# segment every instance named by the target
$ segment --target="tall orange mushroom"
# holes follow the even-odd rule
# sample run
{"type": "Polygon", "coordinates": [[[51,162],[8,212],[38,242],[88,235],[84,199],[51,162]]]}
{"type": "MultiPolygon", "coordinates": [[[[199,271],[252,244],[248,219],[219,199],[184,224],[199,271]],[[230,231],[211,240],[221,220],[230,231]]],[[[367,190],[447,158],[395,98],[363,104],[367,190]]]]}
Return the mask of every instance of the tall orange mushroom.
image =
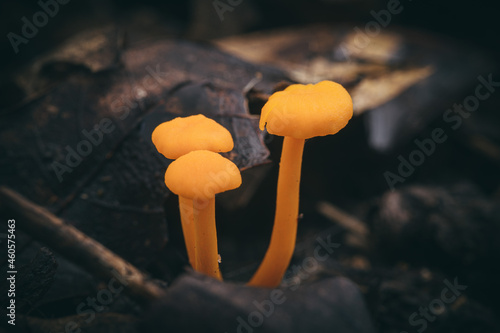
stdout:
{"type": "MultiPolygon", "coordinates": [[[[199,114],[186,117],[179,117],[161,124],[156,127],[152,134],[152,142],[160,153],[169,159],[176,159],[183,155],[195,150],[207,150],[215,152],[227,152],[233,149],[233,141],[230,132],[217,122],[199,114]]],[[[193,221],[193,201],[182,196],[179,196],[179,204],[182,228],[184,236],[189,261],[192,267],[196,269],[195,240],[195,233],[193,221]]]]}
{"type": "Polygon", "coordinates": [[[218,259],[217,238],[215,220],[215,195],[241,186],[241,177],[239,169],[234,163],[218,154],[207,150],[196,150],[180,157],[169,165],[165,174],[165,183],[172,192],[193,202],[196,251],[196,270],[215,278],[222,279],[219,269],[218,259]]]}
{"type": "Polygon", "coordinates": [[[303,148],[306,139],[318,136],[323,136],[336,133],[347,125],[348,121],[352,118],[353,108],[352,100],[348,92],[339,84],[329,81],[323,81],[313,85],[294,84],[279,92],[274,93],[263,107],[260,120],[260,130],[266,129],[271,134],[284,136],[278,181],[276,207],[274,224],[269,247],[261,264],[251,279],[248,284],[253,286],[274,287],[279,285],[292,257],[295,245],[298,219],[299,189],[303,148]]]}

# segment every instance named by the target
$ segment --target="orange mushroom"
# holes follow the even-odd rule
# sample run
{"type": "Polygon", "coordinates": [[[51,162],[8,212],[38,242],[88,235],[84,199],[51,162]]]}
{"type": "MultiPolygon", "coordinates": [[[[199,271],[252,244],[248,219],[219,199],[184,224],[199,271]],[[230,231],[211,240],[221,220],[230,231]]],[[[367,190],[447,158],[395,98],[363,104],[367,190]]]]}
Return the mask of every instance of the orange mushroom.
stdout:
{"type": "Polygon", "coordinates": [[[219,269],[218,259],[217,238],[215,220],[215,195],[241,186],[241,177],[239,169],[234,163],[218,154],[207,150],[196,150],[180,157],[169,165],[165,174],[165,183],[170,190],[181,197],[192,200],[194,217],[196,270],[218,279],[222,279],[219,269]]]}
{"type": "Polygon", "coordinates": [[[295,245],[298,219],[299,189],[303,148],[306,139],[318,136],[323,136],[336,133],[347,125],[348,121],[352,118],[353,110],[352,100],[348,92],[339,84],[329,81],[323,81],[313,85],[294,84],[279,92],[274,93],[263,107],[260,120],[260,130],[266,128],[270,134],[279,135],[284,137],[278,180],[275,219],[269,247],[261,264],[251,279],[248,284],[253,286],[274,287],[279,285],[292,257],[295,245]]]}
{"type": "Polygon", "coordinates": [[[153,143],[159,152],[169,159],[175,159],[194,150],[207,150],[215,152],[227,152],[233,149],[233,140],[229,131],[224,127],[215,121],[201,114],[185,117],[179,117],[161,124],[156,127],[152,134],[152,139],[153,143]]]}
{"type": "MultiPolygon", "coordinates": [[[[227,152],[233,149],[233,141],[230,132],[217,122],[200,114],[186,117],[179,117],[167,122],[162,123],[156,127],[152,134],[152,142],[160,153],[169,159],[176,159],[183,155],[195,150],[208,150],[216,152],[227,152]]],[[[193,221],[193,201],[179,195],[179,204],[182,228],[189,261],[192,267],[196,269],[195,242],[195,233],[193,221]]]]}

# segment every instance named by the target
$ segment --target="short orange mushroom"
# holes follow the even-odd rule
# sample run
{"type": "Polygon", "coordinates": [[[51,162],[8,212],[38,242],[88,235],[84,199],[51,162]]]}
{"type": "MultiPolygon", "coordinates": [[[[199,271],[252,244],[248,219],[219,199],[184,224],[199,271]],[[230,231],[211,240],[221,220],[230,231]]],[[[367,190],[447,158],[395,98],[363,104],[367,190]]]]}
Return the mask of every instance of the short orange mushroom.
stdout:
{"type": "Polygon", "coordinates": [[[292,257],[295,245],[298,219],[299,191],[302,157],[305,140],[316,136],[323,136],[336,133],[347,125],[353,114],[353,107],[352,100],[348,92],[339,84],[329,81],[323,81],[313,85],[294,84],[279,92],[274,93],[263,107],[260,120],[260,130],[266,129],[271,134],[284,136],[278,181],[275,219],[269,247],[261,264],[251,279],[248,284],[253,286],[274,287],[279,285],[292,257]]]}
{"type": "Polygon", "coordinates": [[[207,150],[196,150],[180,157],[169,165],[165,174],[165,184],[173,193],[193,201],[196,253],[196,270],[215,278],[222,279],[219,269],[216,226],[215,221],[215,195],[239,187],[242,181],[239,169],[234,163],[218,154],[207,150]]]}
{"type": "MultiPolygon", "coordinates": [[[[176,159],[183,155],[195,150],[208,150],[216,152],[227,152],[233,149],[233,140],[229,131],[217,122],[200,114],[186,117],[179,117],[161,124],[156,127],[152,134],[152,142],[160,153],[169,159],[176,159]]],[[[179,195],[179,204],[182,228],[189,261],[192,267],[196,269],[195,242],[195,233],[193,221],[193,201],[179,195]]]]}

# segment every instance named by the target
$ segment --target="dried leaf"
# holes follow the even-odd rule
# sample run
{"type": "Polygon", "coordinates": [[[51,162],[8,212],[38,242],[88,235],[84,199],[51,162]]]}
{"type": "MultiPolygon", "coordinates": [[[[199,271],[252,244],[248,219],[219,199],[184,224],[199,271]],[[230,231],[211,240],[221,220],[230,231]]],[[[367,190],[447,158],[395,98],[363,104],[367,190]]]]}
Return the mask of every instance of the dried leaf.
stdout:
{"type": "Polygon", "coordinates": [[[18,82],[28,95],[33,94],[41,97],[0,116],[0,182],[16,190],[33,201],[51,209],[86,233],[134,263],[142,265],[151,260],[151,255],[165,244],[166,236],[163,203],[168,192],[163,182],[163,174],[168,163],[152,146],[150,137],[153,128],[162,121],[183,115],[203,113],[227,127],[235,140],[235,149],[227,155],[243,169],[266,162],[269,153],[262,140],[262,132],[258,129],[256,117],[249,114],[246,98],[250,83],[254,91],[269,94],[275,84],[285,77],[280,71],[250,64],[211,47],[187,42],[167,40],[123,50],[115,49],[119,39],[114,31],[87,34],[87,39],[77,38],[56,53],[33,65],[18,82]],[[68,63],[72,66],[58,66],[68,63]]]}
{"type": "Polygon", "coordinates": [[[452,41],[414,31],[390,27],[381,30],[377,34],[365,32],[363,25],[352,25],[334,26],[321,25],[298,28],[293,28],[255,33],[216,40],[215,43],[221,48],[246,60],[275,66],[281,69],[292,79],[301,83],[317,82],[321,80],[332,80],[342,83],[352,93],[355,111],[358,115],[368,110],[373,110],[368,114],[369,143],[374,148],[385,151],[403,143],[421,130],[427,124],[441,114],[450,106],[463,90],[473,84],[478,75],[493,72],[496,67],[491,57],[476,49],[465,46],[452,41]]]}

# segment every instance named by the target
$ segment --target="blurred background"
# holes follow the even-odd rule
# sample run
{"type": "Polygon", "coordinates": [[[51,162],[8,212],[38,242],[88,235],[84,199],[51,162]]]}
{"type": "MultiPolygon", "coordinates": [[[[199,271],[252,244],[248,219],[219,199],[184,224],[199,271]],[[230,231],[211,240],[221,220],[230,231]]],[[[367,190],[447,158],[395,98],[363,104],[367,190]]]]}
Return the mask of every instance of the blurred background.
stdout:
{"type": "MultiPolygon", "coordinates": [[[[336,0],[290,1],[242,1],[231,11],[226,11],[221,22],[212,1],[72,1],[60,6],[59,12],[26,44],[22,44],[18,54],[14,53],[11,45],[6,37],[2,38],[1,49],[2,59],[2,74],[8,74],[77,33],[90,28],[115,24],[125,29],[130,28],[146,31],[151,39],[172,36],[200,40],[229,36],[249,32],[289,26],[297,26],[315,23],[359,23],[373,20],[370,11],[384,9],[387,5],[387,1],[365,0],[336,0]]],[[[487,1],[478,1],[473,3],[465,1],[401,1],[404,11],[392,17],[391,25],[413,28],[434,34],[452,37],[467,43],[472,47],[480,47],[494,54],[498,54],[499,46],[497,37],[498,31],[495,8],[487,1]]],[[[41,9],[37,1],[3,1],[0,8],[2,15],[1,26],[2,36],[7,36],[8,32],[20,33],[23,24],[21,20],[23,16],[30,18],[41,9]]]]}
{"type": "MultiPolygon", "coordinates": [[[[494,332],[500,330],[497,281],[500,252],[500,93],[500,33],[497,8],[488,1],[360,0],[230,0],[153,1],[43,0],[39,1],[2,1],[0,5],[1,53],[0,76],[0,184],[7,185],[58,214],[156,278],[170,282],[180,275],[186,262],[176,200],[161,184],[161,174],[169,162],[156,156],[148,137],[157,122],[170,119],[178,109],[189,114],[192,96],[229,95],[242,102],[240,111],[257,117],[270,94],[294,82],[306,83],[329,79],[342,83],[353,96],[355,115],[346,129],[335,135],[306,142],[301,193],[301,220],[294,264],[311,255],[317,235],[329,231],[343,247],[310,281],[338,275],[351,279],[361,289],[376,330],[383,332],[409,331],[408,316],[440,294],[443,279],[457,277],[468,286],[467,295],[441,313],[441,318],[427,332],[494,332]],[[153,95],[152,117],[143,117],[139,110],[92,156],[62,182],[57,182],[49,167],[57,154],[41,153],[62,150],[67,142],[76,145],[80,128],[89,128],[109,110],[110,98],[102,102],[100,94],[128,94],[121,82],[142,77],[145,64],[156,65],[166,53],[178,73],[188,72],[192,85],[173,92],[184,108],[163,103],[171,98],[171,85],[153,95]],[[95,30],[106,46],[95,50],[78,36],[95,30]],[[140,211],[115,213],[113,203],[128,208],[145,203],[157,216],[140,211]],[[157,54],[148,46],[164,41],[189,41],[157,54]],[[58,112],[44,106],[45,96],[70,114],[66,120],[55,117],[58,112]],[[90,105],[75,131],[64,127],[79,116],[77,105],[90,105]],[[491,93],[475,107],[466,104],[477,99],[478,84],[483,93],[491,93]],[[77,95],[84,90],[89,101],[60,97],[77,95]],[[52,143],[41,148],[30,144],[40,138],[52,143]],[[109,185],[110,176],[122,176],[123,184],[109,185]],[[24,148],[39,157],[35,163],[23,155],[24,148]],[[22,27],[36,20],[43,20],[34,31],[22,27]],[[91,175],[94,159],[104,166],[91,175]],[[110,220],[122,233],[101,225],[110,220]],[[139,222],[147,226],[136,236],[135,228],[139,222]],[[66,90],[57,86],[61,82],[71,82],[66,90]],[[40,115],[51,114],[52,124],[40,115]],[[37,13],[52,11],[51,18],[37,13]],[[59,46],[71,45],[61,53],[59,46]]],[[[217,210],[223,273],[230,281],[246,281],[264,254],[271,229],[281,139],[244,127],[232,129],[232,134],[245,133],[256,141],[238,141],[232,157],[244,171],[244,184],[250,184],[235,195],[222,196],[217,210]]],[[[49,290],[37,307],[26,306],[34,317],[51,318],[74,315],[74,307],[98,284],[87,274],[62,261],[54,279],[63,287],[49,290]]],[[[132,303],[124,301],[110,310],[141,317],[132,303]]],[[[22,260],[27,264],[39,249],[26,235],[27,250],[22,260]]],[[[212,105],[207,112],[226,125],[218,110],[212,105]]]]}

